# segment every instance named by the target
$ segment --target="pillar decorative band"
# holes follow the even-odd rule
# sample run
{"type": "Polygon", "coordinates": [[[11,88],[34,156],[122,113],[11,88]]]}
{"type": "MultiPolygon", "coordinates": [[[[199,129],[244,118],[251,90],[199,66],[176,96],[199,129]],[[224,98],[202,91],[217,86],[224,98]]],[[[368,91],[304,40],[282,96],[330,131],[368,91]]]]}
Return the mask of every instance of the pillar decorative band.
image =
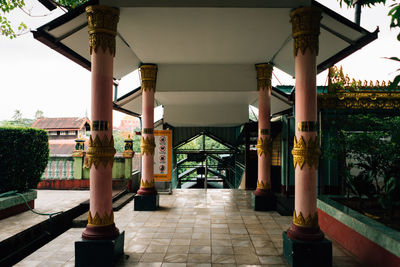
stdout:
{"type": "Polygon", "coordinates": [[[271,134],[271,130],[269,129],[259,129],[259,135],[270,135],[271,134]]]}
{"type": "Polygon", "coordinates": [[[109,163],[111,167],[113,166],[114,158],[116,151],[114,147],[114,140],[112,135],[109,140],[106,134],[101,141],[98,134],[93,141],[93,139],[90,135],[89,143],[89,147],[87,152],[88,158],[88,165],[90,169],[94,165],[96,170],[100,163],[106,168],[109,163]]]}
{"type": "Polygon", "coordinates": [[[88,23],[89,41],[90,53],[91,55],[94,49],[96,53],[99,47],[103,50],[104,54],[108,48],[111,55],[115,56],[115,50],[116,44],[115,37],[117,34],[117,25],[119,21],[119,10],[111,7],[98,5],[95,5],[86,7],[86,12],[88,23]]]}
{"type": "Polygon", "coordinates": [[[154,188],[154,180],[150,181],[143,181],[143,179],[141,179],[141,182],[140,187],[143,188],[154,188]]]}
{"type": "Polygon", "coordinates": [[[294,209],[293,216],[293,224],[297,226],[311,228],[317,228],[318,226],[318,214],[316,211],[314,215],[309,214],[305,219],[301,211],[299,213],[298,217],[295,210],[294,209]]]}
{"type": "Polygon", "coordinates": [[[319,148],[317,136],[313,137],[310,137],[306,143],[302,135],[298,141],[295,135],[294,140],[294,146],[292,152],[294,164],[295,169],[297,165],[302,169],[306,162],[310,168],[313,168],[318,169],[319,157],[321,153],[319,148]]]}
{"type": "Polygon", "coordinates": [[[313,7],[302,7],[294,10],[290,13],[291,20],[292,26],[292,36],[294,40],[294,56],[297,56],[299,48],[303,56],[307,48],[309,48],[311,52],[315,52],[318,56],[319,42],[318,37],[320,33],[320,21],[322,17],[320,9],[313,7]]]}
{"type": "Polygon", "coordinates": [[[257,180],[257,188],[264,190],[270,190],[271,188],[271,184],[267,182],[263,183],[265,182],[257,180]]]}
{"type": "Polygon", "coordinates": [[[88,221],[88,225],[93,226],[106,226],[110,225],[114,223],[114,217],[113,212],[112,210],[108,216],[106,212],[103,217],[100,217],[98,213],[96,212],[95,216],[93,218],[91,213],[89,210],[88,221]]]}
{"type": "Polygon", "coordinates": [[[303,121],[298,123],[298,131],[303,132],[314,132],[318,131],[318,125],[316,121],[303,121]]]}
{"type": "Polygon", "coordinates": [[[265,137],[264,139],[260,137],[260,138],[257,139],[257,144],[256,146],[257,150],[257,154],[260,156],[264,154],[266,156],[267,154],[271,155],[272,147],[272,141],[270,137],[265,137]]]}
{"type": "Polygon", "coordinates": [[[143,91],[150,90],[154,90],[154,92],[156,88],[157,70],[158,70],[157,65],[151,64],[141,65],[140,70],[141,88],[143,91]]]}
{"type": "Polygon", "coordinates": [[[93,121],[91,125],[91,130],[94,131],[107,131],[110,127],[110,123],[107,121],[93,121]]]}
{"type": "Polygon", "coordinates": [[[257,90],[270,89],[271,87],[271,82],[273,67],[273,65],[269,63],[261,63],[255,65],[257,73],[257,90]]]}
{"type": "Polygon", "coordinates": [[[152,137],[142,137],[141,140],[140,149],[141,147],[141,153],[142,155],[147,154],[154,155],[155,146],[155,139],[152,135],[152,137]]]}
{"type": "Polygon", "coordinates": [[[143,134],[154,134],[154,129],[152,128],[143,128],[142,131],[143,134]]]}

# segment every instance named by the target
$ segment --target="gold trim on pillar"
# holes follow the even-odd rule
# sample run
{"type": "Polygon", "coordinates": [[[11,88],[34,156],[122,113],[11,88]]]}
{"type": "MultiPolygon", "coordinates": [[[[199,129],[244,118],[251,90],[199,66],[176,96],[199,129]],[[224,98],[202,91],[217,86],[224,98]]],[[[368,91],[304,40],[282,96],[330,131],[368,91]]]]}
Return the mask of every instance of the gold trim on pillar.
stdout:
{"type": "Polygon", "coordinates": [[[88,23],[89,40],[90,54],[92,54],[93,50],[96,52],[100,46],[105,54],[107,47],[111,55],[115,56],[115,51],[116,43],[115,39],[117,32],[117,25],[119,21],[119,10],[115,8],[106,6],[96,5],[86,7],[86,12],[88,23]]]}
{"type": "Polygon", "coordinates": [[[91,134],[89,141],[89,147],[87,152],[88,158],[88,165],[90,169],[94,165],[96,170],[100,163],[106,168],[109,163],[111,167],[113,166],[114,158],[116,151],[114,147],[114,143],[113,136],[109,140],[106,134],[102,141],[97,134],[94,141],[91,134]]]}
{"type": "Polygon", "coordinates": [[[155,140],[154,136],[150,136],[152,137],[142,137],[141,140],[140,149],[141,147],[141,153],[142,155],[147,154],[154,155],[155,146],[155,140]]]}
{"type": "Polygon", "coordinates": [[[303,7],[293,10],[290,14],[292,26],[292,36],[294,40],[294,56],[297,56],[299,48],[303,56],[307,48],[309,48],[311,52],[315,52],[318,56],[319,46],[319,42],[318,37],[320,33],[320,21],[322,17],[320,9],[313,7],[303,7]]]}
{"type": "Polygon", "coordinates": [[[316,132],[318,129],[318,125],[316,121],[305,121],[301,122],[298,122],[298,131],[303,132],[316,132]]]}
{"type": "Polygon", "coordinates": [[[88,216],[88,217],[88,225],[93,226],[106,226],[110,225],[114,223],[114,218],[113,211],[110,212],[110,216],[109,214],[108,216],[106,212],[103,217],[100,217],[97,211],[94,217],[92,217],[90,210],[88,216]]]}
{"type": "Polygon", "coordinates": [[[270,135],[271,134],[271,130],[269,129],[259,129],[259,135],[270,135]]]}
{"type": "Polygon", "coordinates": [[[303,227],[314,228],[318,227],[318,214],[316,211],[314,215],[309,214],[305,219],[304,217],[301,211],[300,211],[298,216],[297,217],[296,212],[294,209],[293,214],[293,224],[297,226],[303,227]]]}
{"type": "Polygon", "coordinates": [[[150,181],[145,180],[144,182],[142,178],[141,180],[140,187],[143,188],[153,188],[154,186],[154,180],[150,181]]]}
{"type": "Polygon", "coordinates": [[[270,89],[271,87],[271,82],[273,67],[273,65],[269,63],[261,63],[255,65],[257,73],[257,90],[261,90],[270,89]]]}
{"type": "Polygon", "coordinates": [[[306,162],[310,168],[313,168],[318,169],[319,157],[321,153],[319,148],[317,136],[313,137],[310,137],[306,143],[302,135],[298,141],[295,135],[294,140],[294,146],[292,151],[294,166],[295,169],[297,165],[302,169],[306,162]]]}
{"type": "Polygon", "coordinates": [[[154,134],[154,129],[152,128],[143,128],[142,131],[143,134],[154,134]]]}
{"type": "Polygon", "coordinates": [[[110,124],[108,121],[92,121],[91,126],[91,130],[94,131],[107,131],[110,127],[109,128],[110,124]]]}
{"type": "Polygon", "coordinates": [[[271,189],[271,184],[267,182],[265,182],[265,185],[263,181],[261,181],[257,180],[257,188],[264,190],[268,190],[271,189]]]}
{"type": "Polygon", "coordinates": [[[261,137],[260,136],[257,140],[257,144],[256,146],[257,150],[257,154],[260,156],[264,154],[266,157],[267,153],[269,155],[271,155],[272,145],[272,139],[269,137],[265,137],[264,139],[261,137]]]}
{"type": "Polygon", "coordinates": [[[140,66],[140,70],[141,88],[143,91],[150,90],[154,90],[155,92],[156,87],[156,83],[158,67],[154,64],[147,64],[140,66]]]}

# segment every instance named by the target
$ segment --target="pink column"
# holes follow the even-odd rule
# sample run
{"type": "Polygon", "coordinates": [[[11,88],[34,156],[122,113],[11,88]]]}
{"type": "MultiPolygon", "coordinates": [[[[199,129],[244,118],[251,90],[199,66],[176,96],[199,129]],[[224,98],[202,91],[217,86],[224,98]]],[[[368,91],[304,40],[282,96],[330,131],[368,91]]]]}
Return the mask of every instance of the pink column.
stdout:
{"type": "Polygon", "coordinates": [[[292,11],[290,15],[293,29],[296,80],[295,85],[295,130],[294,147],[292,151],[295,170],[295,209],[293,217],[293,222],[287,233],[291,239],[304,240],[322,240],[324,236],[320,230],[318,224],[317,205],[316,201],[317,197],[317,186],[316,182],[318,163],[320,153],[317,135],[317,104],[316,81],[316,57],[318,53],[318,39],[321,16],[320,10],[312,7],[303,7],[292,11]]]}
{"type": "Polygon", "coordinates": [[[254,193],[257,196],[266,196],[271,194],[271,180],[270,176],[271,168],[271,140],[270,131],[271,133],[270,124],[270,109],[271,87],[271,79],[273,67],[270,63],[263,63],[261,64],[256,64],[257,76],[258,102],[258,138],[257,143],[258,165],[258,173],[257,188],[254,193]]]}
{"type": "Polygon", "coordinates": [[[114,217],[112,207],[112,167],[115,153],[114,144],[112,133],[112,98],[113,76],[113,59],[115,55],[115,39],[118,20],[119,22],[119,10],[117,9],[105,6],[87,6],[86,11],[88,20],[89,34],[89,41],[91,57],[91,95],[91,104],[92,108],[91,115],[92,120],[91,133],[87,154],[89,158],[90,176],[90,206],[88,222],[86,228],[82,234],[83,239],[92,240],[107,239],[111,239],[117,236],[119,232],[114,223],[114,217]]]}
{"type": "Polygon", "coordinates": [[[156,85],[157,71],[157,65],[151,64],[145,64],[140,67],[140,71],[142,92],[142,134],[141,143],[142,165],[142,175],[140,188],[136,194],[143,196],[146,195],[151,195],[158,194],[154,187],[154,151],[155,147],[154,134],[154,97],[156,85]]]}

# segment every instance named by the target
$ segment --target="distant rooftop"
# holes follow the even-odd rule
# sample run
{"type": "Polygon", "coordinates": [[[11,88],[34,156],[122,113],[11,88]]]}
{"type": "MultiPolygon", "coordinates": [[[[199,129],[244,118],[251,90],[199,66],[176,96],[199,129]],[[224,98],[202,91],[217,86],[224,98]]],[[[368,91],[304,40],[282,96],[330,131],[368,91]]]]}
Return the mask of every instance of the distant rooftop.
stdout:
{"type": "Polygon", "coordinates": [[[88,118],[68,117],[64,118],[41,118],[37,120],[33,123],[32,127],[39,128],[47,130],[62,130],[66,129],[71,130],[79,130],[84,127],[86,123],[90,125],[90,122],[88,118]]]}

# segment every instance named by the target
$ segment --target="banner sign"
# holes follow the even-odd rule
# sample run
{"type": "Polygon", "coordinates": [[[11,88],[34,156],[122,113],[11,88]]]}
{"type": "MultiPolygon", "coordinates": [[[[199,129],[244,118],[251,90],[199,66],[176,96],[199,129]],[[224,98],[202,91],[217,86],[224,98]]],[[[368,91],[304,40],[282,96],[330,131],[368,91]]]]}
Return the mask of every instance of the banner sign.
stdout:
{"type": "Polygon", "coordinates": [[[155,144],[156,144],[154,156],[154,182],[170,182],[171,180],[172,168],[171,170],[172,162],[172,130],[154,130],[155,144]]]}

